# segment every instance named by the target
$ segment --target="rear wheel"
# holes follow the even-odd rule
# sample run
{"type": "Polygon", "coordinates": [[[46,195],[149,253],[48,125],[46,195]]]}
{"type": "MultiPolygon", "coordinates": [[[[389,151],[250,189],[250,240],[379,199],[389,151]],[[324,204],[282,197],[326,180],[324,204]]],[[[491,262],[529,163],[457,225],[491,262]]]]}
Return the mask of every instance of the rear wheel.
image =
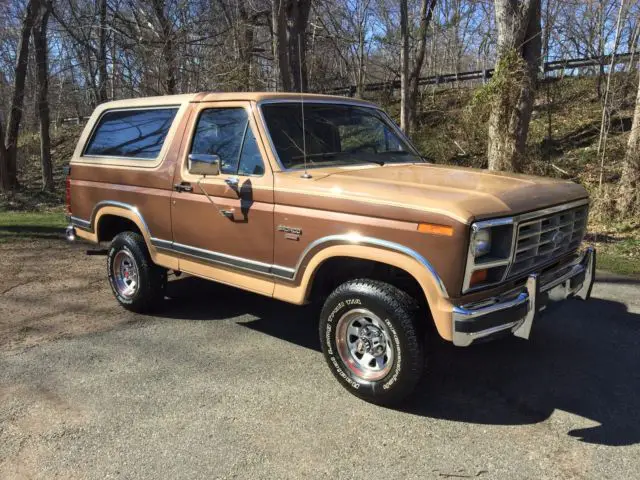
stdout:
{"type": "Polygon", "coordinates": [[[143,313],[150,311],[158,307],[163,300],[167,278],[166,270],[152,263],[144,238],[137,232],[124,232],[119,234],[112,240],[107,259],[109,281],[115,297],[122,306],[134,312],[143,313]]]}
{"type": "Polygon", "coordinates": [[[323,353],[331,370],[340,383],[353,394],[370,402],[388,405],[398,402],[411,393],[420,379],[424,362],[424,347],[416,328],[414,314],[416,307],[410,296],[395,287],[383,282],[364,279],[350,281],[341,285],[329,295],[322,310],[320,321],[320,334],[323,353]]]}

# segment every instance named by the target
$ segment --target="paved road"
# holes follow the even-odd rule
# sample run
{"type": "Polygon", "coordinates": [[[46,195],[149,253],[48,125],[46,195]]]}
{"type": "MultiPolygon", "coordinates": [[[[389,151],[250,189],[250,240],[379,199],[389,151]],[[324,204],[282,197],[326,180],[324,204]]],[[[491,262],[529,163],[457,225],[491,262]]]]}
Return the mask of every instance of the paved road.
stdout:
{"type": "Polygon", "coordinates": [[[162,316],[140,317],[117,308],[104,278],[104,257],[85,256],[83,250],[45,239],[29,243],[0,243],[0,478],[153,478],[480,478],[484,479],[545,478],[638,478],[640,470],[640,282],[601,274],[591,303],[570,302],[535,326],[532,341],[509,340],[461,350],[433,341],[430,373],[409,403],[400,411],[368,405],[347,393],[334,381],[319,352],[312,312],[191,278],[173,280],[162,316]]]}

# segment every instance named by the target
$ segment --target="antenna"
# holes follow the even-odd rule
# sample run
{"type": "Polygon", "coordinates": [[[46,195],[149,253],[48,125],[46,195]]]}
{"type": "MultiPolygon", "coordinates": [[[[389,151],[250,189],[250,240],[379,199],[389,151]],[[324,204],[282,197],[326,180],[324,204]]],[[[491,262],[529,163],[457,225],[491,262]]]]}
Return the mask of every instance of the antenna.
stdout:
{"type": "Polygon", "coordinates": [[[304,98],[302,90],[303,86],[302,66],[301,53],[302,49],[301,40],[301,36],[299,32],[298,37],[299,77],[300,81],[300,94],[301,104],[302,126],[303,159],[304,163],[304,172],[301,178],[309,179],[313,177],[307,172],[306,139],[305,126],[304,103],[304,98]]]}

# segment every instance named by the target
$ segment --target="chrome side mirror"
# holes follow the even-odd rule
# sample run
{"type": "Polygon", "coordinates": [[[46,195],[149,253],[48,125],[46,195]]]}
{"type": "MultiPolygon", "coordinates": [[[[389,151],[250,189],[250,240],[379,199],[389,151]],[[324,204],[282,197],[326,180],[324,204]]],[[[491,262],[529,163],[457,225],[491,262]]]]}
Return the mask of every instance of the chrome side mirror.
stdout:
{"type": "Polygon", "coordinates": [[[207,176],[212,175],[220,175],[220,158],[218,155],[200,154],[190,154],[188,157],[188,170],[190,174],[207,176]]]}

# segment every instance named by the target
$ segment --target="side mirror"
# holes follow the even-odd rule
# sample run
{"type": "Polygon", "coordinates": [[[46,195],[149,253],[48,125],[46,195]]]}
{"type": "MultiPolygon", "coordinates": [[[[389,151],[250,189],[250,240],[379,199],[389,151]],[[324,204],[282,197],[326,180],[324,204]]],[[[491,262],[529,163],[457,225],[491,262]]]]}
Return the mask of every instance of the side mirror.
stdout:
{"type": "Polygon", "coordinates": [[[188,166],[189,173],[193,174],[206,176],[211,175],[220,175],[220,158],[218,155],[200,154],[191,154],[187,157],[189,161],[188,166]]]}

